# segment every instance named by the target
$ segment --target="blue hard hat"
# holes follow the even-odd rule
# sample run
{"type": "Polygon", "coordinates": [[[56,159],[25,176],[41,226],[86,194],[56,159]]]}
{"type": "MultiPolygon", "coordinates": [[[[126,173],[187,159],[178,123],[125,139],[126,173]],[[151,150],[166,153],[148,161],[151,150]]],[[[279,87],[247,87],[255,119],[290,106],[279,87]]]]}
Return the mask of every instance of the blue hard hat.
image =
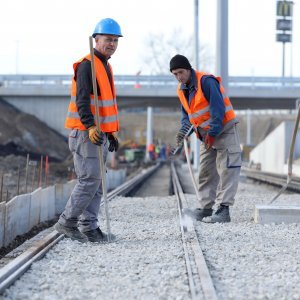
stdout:
{"type": "Polygon", "coordinates": [[[92,36],[94,37],[98,34],[102,34],[113,35],[121,37],[123,36],[121,32],[121,29],[118,23],[114,20],[110,18],[106,18],[101,20],[97,23],[92,36]]]}

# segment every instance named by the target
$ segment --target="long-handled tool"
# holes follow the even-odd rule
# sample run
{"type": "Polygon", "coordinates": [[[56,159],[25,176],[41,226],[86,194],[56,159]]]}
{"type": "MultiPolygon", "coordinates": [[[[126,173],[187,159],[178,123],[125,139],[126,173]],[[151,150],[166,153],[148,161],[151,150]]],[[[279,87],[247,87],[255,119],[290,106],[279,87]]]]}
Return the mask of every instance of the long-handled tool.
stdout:
{"type": "MultiPolygon", "coordinates": [[[[105,208],[106,220],[108,238],[108,242],[112,241],[111,240],[110,218],[109,214],[107,196],[106,174],[105,161],[104,163],[103,146],[101,145],[97,148],[99,148],[99,154],[100,168],[102,180],[102,187],[103,199],[105,208]]],[[[99,131],[100,133],[101,131],[101,126],[99,114],[98,95],[97,91],[96,78],[94,59],[93,37],[91,35],[89,38],[90,51],[91,59],[92,81],[93,85],[94,101],[95,107],[96,125],[99,131]]]]}
{"type": "Polygon", "coordinates": [[[192,181],[193,185],[197,198],[198,201],[200,199],[199,192],[197,188],[196,180],[195,179],[191,164],[188,151],[187,138],[186,136],[184,139],[184,148],[187,162],[189,171],[192,181]]]}
{"type": "MultiPolygon", "coordinates": [[[[196,182],[194,174],[192,168],[191,164],[188,150],[188,146],[187,141],[190,134],[193,129],[193,126],[191,126],[185,135],[183,141],[186,159],[187,162],[190,175],[194,189],[198,202],[200,201],[200,197],[196,182]]],[[[197,210],[188,208],[185,208],[183,211],[183,216],[184,216],[183,220],[185,220],[185,222],[187,225],[190,219],[189,218],[193,219],[197,219],[197,210]]]]}
{"type": "Polygon", "coordinates": [[[295,125],[292,138],[290,147],[289,151],[288,164],[288,168],[287,183],[283,186],[275,197],[274,196],[270,202],[270,204],[272,203],[286,190],[292,179],[292,168],[294,153],[295,143],[297,135],[299,125],[300,117],[300,106],[299,104],[298,110],[297,119],[296,117],[295,125]]]}
{"type": "MultiPolygon", "coordinates": [[[[196,182],[190,161],[189,157],[188,150],[187,140],[192,131],[194,127],[192,124],[190,127],[186,126],[183,128],[184,136],[183,141],[185,153],[189,171],[192,181],[195,192],[198,200],[200,199],[199,195],[199,191],[198,191],[196,182]]],[[[183,147],[180,145],[173,149],[172,154],[173,155],[177,154],[177,152],[183,147]]]]}

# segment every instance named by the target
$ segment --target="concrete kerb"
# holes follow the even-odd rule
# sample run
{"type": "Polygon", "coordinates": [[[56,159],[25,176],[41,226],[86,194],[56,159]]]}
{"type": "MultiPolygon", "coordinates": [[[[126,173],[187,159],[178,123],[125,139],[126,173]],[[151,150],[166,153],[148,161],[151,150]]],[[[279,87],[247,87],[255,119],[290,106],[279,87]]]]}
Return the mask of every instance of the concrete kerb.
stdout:
{"type": "MultiPolygon", "coordinates": [[[[26,233],[41,222],[47,221],[55,218],[55,215],[59,214],[63,211],[66,204],[77,181],[76,179],[75,179],[64,184],[58,184],[45,188],[46,189],[39,188],[31,193],[17,196],[6,203],[4,202],[0,203],[0,247],[7,246],[14,240],[17,235],[21,235],[26,233]]],[[[109,178],[110,184],[108,189],[112,189],[118,186],[124,182],[126,174],[126,169],[122,170],[109,170],[109,178]]]]}
{"type": "Polygon", "coordinates": [[[255,205],[254,214],[254,223],[267,224],[273,223],[277,224],[286,223],[284,224],[295,223],[300,223],[300,205],[255,205]]]}
{"type": "Polygon", "coordinates": [[[5,225],[5,216],[6,208],[6,204],[5,202],[1,202],[0,205],[0,248],[4,246],[4,241],[5,225]]]}
{"type": "Polygon", "coordinates": [[[37,189],[31,193],[30,211],[29,224],[29,230],[31,230],[35,225],[39,224],[40,220],[41,201],[42,197],[42,188],[39,188],[37,189]]]}
{"type": "Polygon", "coordinates": [[[4,245],[7,246],[17,235],[21,235],[29,231],[29,215],[31,194],[25,194],[21,195],[15,197],[9,201],[6,205],[5,226],[4,241],[4,245]]]}
{"type": "Polygon", "coordinates": [[[42,190],[41,192],[40,221],[41,222],[47,221],[55,218],[55,188],[54,186],[50,186],[42,190]]]}

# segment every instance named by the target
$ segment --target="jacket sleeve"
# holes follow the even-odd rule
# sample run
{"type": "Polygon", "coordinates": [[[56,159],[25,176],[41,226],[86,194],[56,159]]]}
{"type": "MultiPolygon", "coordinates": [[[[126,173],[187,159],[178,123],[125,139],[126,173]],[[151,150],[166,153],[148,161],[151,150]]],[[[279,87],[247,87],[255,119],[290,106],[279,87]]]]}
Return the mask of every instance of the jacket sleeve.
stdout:
{"type": "Polygon", "coordinates": [[[225,112],[225,106],[222,94],[220,90],[219,82],[213,77],[209,76],[204,76],[206,77],[202,77],[201,84],[204,95],[210,105],[210,119],[211,117],[210,128],[207,134],[213,137],[217,136],[221,131],[223,127],[222,123],[224,118],[225,112]]]}
{"type": "Polygon", "coordinates": [[[90,106],[90,93],[91,95],[93,90],[92,85],[91,63],[87,60],[82,61],[77,68],[75,78],[77,86],[76,103],[80,120],[85,127],[88,128],[95,124],[94,117],[91,111],[90,106]]]}

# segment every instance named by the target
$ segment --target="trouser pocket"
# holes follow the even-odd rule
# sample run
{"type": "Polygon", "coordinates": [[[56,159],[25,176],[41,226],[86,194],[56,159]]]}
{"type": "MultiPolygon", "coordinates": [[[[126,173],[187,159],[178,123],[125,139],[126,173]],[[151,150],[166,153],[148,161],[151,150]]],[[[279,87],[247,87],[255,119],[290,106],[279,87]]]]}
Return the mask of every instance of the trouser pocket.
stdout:
{"type": "Polygon", "coordinates": [[[239,146],[235,146],[233,147],[229,147],[227,150],[227,168],[234,168],[241,167],[242,162],[241,155],[241,150],[239,146]]]}
{"type": "Polygon", "coordinates": [[[70,131],[68,142],[69,148],[71,152],[75,152],[76,150],[77,141],[78,135],[78,130],[76,129],[74,129],[70,131]]]}

